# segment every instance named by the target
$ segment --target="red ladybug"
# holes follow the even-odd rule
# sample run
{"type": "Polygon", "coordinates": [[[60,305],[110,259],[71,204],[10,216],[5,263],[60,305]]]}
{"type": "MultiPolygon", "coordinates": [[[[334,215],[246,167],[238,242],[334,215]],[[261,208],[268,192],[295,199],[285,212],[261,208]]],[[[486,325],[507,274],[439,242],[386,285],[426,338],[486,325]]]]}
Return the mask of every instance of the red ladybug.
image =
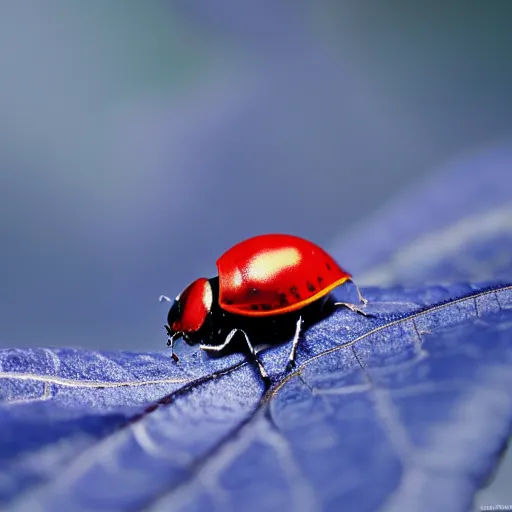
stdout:
{"type": "MultiPolygon", "coordinates": [[[[251,341],[252,333],[264,331],[268,334],[269,320],[272,328],[292,325],[294,335],[287,370],[294,366],[302,325],[307,318],[317,320],[329,298],[333,306],[344,306],[356,312],[366,315],[364,311],[352,304],[335,302],[328,296],[333,289],[351,280],[351,275],[339,266],[333,258],[317,245],[298,237],[284,234],[268,234],[254,237],[236,244],[217,260],[218,277],[197,279],[188,286],[176,298],[168,314],[166,329],[172,357],[178,362],[174,349],[175,342],[181,337],[189,344],[200,344],[201,349],[211,352],[219,352],[227,348],[237,333],[241,334],[263,377],[268,378],[251,341]]],[[[360,301],[364,306],[367,302],[356,287],[360,301]]],[[[160,300],[171,300],[162,295],[160,300]]]]}

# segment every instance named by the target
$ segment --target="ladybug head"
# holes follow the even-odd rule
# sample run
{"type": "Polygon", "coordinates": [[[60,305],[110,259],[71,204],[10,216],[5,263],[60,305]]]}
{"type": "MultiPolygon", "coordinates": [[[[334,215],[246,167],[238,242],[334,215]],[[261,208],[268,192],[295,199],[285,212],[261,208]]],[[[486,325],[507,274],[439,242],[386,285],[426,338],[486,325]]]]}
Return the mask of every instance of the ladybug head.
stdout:
{"type": "Polygon", "coordinates": [[[171,349],[171,355],[176,362],[178,359],[173,350],[175,342],[182,337],[190,345],[198,343],[203,333],[206,321],[211,311],[213,299],[212,288],[208,279],[204,278],[199,278],[186,287],[180,295],[175,300],[168,314],[166,329],[168,337],[168,345],[171,349]]]}

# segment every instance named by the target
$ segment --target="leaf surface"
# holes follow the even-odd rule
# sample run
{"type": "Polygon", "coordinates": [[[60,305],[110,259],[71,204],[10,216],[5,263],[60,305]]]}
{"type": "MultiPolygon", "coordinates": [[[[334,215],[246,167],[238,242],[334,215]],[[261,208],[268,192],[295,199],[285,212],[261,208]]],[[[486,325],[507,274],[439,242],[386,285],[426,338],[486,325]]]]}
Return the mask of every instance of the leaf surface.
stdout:
{"type": "Polygon", "coordinates": [[[250,509],[338,510],[348,504],[359,510],[372,510],[382,504],[392,510],[433,510],[443,490],[443,509],[466,510],[474,492],[495,464],[512,421],[512,335],[512,290],[508,287],[460,285],[454,288],[368,290],[372,319],[342,310],[309,330],[299,351],[298,370],[286,376],[283,372],[288,352],[287,344],[268,349],[261,356],[274,385],[267,393],[255,370],[240,354],[214,360],[197,350],[178,365],[172,364],[165,353],[147,354],[94,353],[66,350],[5,350],[0,353],[2,364],[2,466],[2,498],[14,510],[151,510],[250,509]]]}

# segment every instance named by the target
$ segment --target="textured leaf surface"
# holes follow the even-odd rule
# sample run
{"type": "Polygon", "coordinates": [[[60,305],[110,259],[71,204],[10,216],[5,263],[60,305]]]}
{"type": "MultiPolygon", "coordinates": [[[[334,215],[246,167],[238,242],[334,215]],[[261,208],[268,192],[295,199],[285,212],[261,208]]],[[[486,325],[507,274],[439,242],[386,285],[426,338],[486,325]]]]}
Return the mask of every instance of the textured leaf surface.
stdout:
{"type": "Polygon", "coordinates": [[[512,375],[507,366],[512,363],[512,293],[511,288],[461,285],[453,288],[367,290],[375,317],[367,319],[343,310],[309,330],[299,353],[299,371],[287,376],[282,373],[288,350],[286,345],[268,349],[262,357],[275,385],[267,395],[253,367],[238,354],[213,360],[196,350],[178,366],[169,363],[166,354],[105,354],[63,350],[2,350],[2,466],[1,495],[4,503],[10,501],[12,510],[168,510],[253,509],[337,510],[348,504],[359,510],[372,510],[383,504],[391,510],[466,510],[475,488],[481,484],[495,463],[512,422],[512,375]],[[165,406],[152,410],[159,399],[165,406]]]}

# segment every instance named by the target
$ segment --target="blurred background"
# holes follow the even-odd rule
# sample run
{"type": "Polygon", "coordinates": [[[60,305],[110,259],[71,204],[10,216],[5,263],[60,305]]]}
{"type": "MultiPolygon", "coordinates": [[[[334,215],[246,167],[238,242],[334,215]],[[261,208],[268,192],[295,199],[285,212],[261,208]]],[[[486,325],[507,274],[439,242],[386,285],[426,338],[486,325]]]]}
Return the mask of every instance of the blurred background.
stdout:
{"type": "Polygon", "coordinates": [[[90,348],[144,350],[165,349],[164,323],[168,306],[157,302],[160,293],[173,297],[195,277],[216,275],[215,258],[237,241],[264,232],[290,232],[325,246],[458,155],[508,137],[512,132],[511,2],[318,2],[311,0],[242,2],[177,0],[170,2],[49,0],[44,2],[10,0],[0,6],[0,346],[80,346],[90,348]]]}

